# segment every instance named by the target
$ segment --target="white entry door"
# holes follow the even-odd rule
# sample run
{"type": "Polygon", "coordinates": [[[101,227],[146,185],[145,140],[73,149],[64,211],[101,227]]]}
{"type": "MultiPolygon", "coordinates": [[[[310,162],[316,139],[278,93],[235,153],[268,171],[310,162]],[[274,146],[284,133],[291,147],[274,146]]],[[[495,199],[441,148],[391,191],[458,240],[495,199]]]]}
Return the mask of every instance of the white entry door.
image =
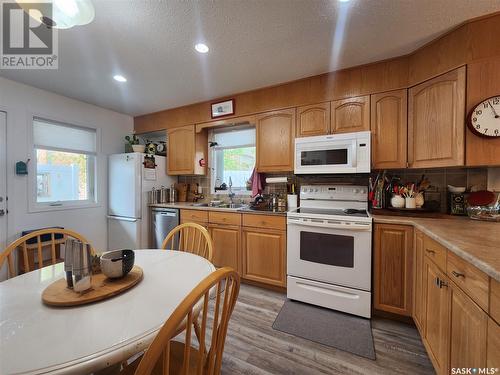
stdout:
{"type": "MultiPolygon", "coordinates": [[[[7,144],[6,137],[6,113],[0,111],[0,252],[5,249],[7,237],[7,204],[6,200],[7,186],[7,176],[6,163],[7,153],[6,148],[7,144]]],[[[0,281],[7,276],[7,271],[5,266],[0,272],[0,281]]]]}

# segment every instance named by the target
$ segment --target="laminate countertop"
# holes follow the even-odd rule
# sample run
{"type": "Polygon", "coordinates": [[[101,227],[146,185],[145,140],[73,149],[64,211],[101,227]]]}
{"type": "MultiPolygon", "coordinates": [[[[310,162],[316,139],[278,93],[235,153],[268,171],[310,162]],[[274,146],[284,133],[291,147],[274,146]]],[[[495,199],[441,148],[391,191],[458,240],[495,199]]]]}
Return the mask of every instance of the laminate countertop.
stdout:
{"type": "Polygon", "coordinates": [[[411,225],[438,242],[457,255],[472,264],[485,273],[496,280],[500,282],[500,223],[473,220],[466,217],[434,218],[424,218],[378,215],[373,215],[374,223],[385,223],[392,224],[411,225]]]}
{"type": "Polygon", "coordinates": [[[172,208],[183,209],[196,210],[209,211],[228,212],[239,213],[252,214],[275,215],[282,216],[286,216],[287,212],[285,211],[274,211],[252,210],[246,205],[242,207],[236,208],[230,208],[206,206],[200,206],[195,203],[191,202],[177,202],[175,203],[151,204],[150,203],[149,207],[166,208],[172,208]]]}

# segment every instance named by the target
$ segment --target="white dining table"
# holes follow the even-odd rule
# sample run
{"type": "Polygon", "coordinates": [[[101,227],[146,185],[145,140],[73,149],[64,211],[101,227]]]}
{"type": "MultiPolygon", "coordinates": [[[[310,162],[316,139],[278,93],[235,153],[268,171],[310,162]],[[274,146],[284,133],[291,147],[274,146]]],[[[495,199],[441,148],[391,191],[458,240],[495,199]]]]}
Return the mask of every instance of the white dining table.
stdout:
{"type": "Polygon", "coordinates": [[[199,282],[216,269],[207,259],[185,252],[153,250],[135,250],[135,264],[143,268],[144,274],[143,280],[130,290],[107,300],[82,306],[59,308],[46,306],[42,303],[41,294],[48,285],[64,276],[63,262],[27,273],[0,283],[0,374],[89,374],[120,362],[147,348],[158,331],[179,304],[199,282]]]}

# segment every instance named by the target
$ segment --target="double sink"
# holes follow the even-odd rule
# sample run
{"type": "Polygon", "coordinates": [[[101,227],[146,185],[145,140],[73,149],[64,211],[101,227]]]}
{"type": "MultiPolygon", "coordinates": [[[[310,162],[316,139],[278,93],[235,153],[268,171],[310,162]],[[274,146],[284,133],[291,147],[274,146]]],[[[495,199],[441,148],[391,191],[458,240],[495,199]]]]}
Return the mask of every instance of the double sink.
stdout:
{"type": "Polygon", "coordinates": [[[238,209],[249,208],[249,206],[248,205],[239,203],[240,204],[232,203],[225,203],[214,205],[207,203],[194,203],[190,206],[197,207],[206,207],[221,208],[234,209],[238,209]]]}

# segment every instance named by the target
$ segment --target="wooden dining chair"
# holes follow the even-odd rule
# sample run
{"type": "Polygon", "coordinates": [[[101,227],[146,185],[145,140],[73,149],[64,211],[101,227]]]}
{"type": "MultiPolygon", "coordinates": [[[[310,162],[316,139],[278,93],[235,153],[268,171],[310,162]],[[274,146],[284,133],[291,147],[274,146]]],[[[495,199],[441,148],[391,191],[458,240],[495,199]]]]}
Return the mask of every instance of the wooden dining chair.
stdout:
{"type": "Polygon", "coordinates": [[[59,228],[47,228],[31,232],[21,237],[10,244],[6,248],[0,255],[0,270],[7,259],[9,277],[14,277],[18,275],[14,263],[13,256],[18,249],[22,254],[23,271],[28,272],[35,269],[34,258],[31,261],[28,253],[37,250],[38,268],[44,267],[43,256],[43,249],[50,246],[51,255],[49,263],[53,265],[63,260],[57,258],[56,252],[56,248],[64,243],[68,237],[76,239],[84,243],[90,243],[81,235],[71,230],[59,228]]]}
{"type": "Polygon", "coordinates": [[[213,254],[213,242],[211,237],[207,230],[201,225],[194,223],[184,223],[174,228],[166,237],[162,244],[162,249],[176,250],[189,252],[203,257],[212,262],[213,254]]]}
{"type": "Polygon", "coordinates": [[[220,373],[225,342],[229,321],[235,306],[239,291],[240,281],[239,274],[228,266],[215,271],[198,284],[180,304],[162,327],[149,347],[144,354],[122,370],[121,375],[127,375],[131,374],[140,375],[158,374],[165,375],[215,375],[220,373]],[[198,347],[191,346],[191,326],[196,313],[195,309],[198,304],[203,305],[200,313],[201,323],[200,339],[198,347]],[[177,335],[177,328],[187,319],[185,342],[171,340],[177,335]],[[205,341],[210,344],[205,346],[205,341]]]}

